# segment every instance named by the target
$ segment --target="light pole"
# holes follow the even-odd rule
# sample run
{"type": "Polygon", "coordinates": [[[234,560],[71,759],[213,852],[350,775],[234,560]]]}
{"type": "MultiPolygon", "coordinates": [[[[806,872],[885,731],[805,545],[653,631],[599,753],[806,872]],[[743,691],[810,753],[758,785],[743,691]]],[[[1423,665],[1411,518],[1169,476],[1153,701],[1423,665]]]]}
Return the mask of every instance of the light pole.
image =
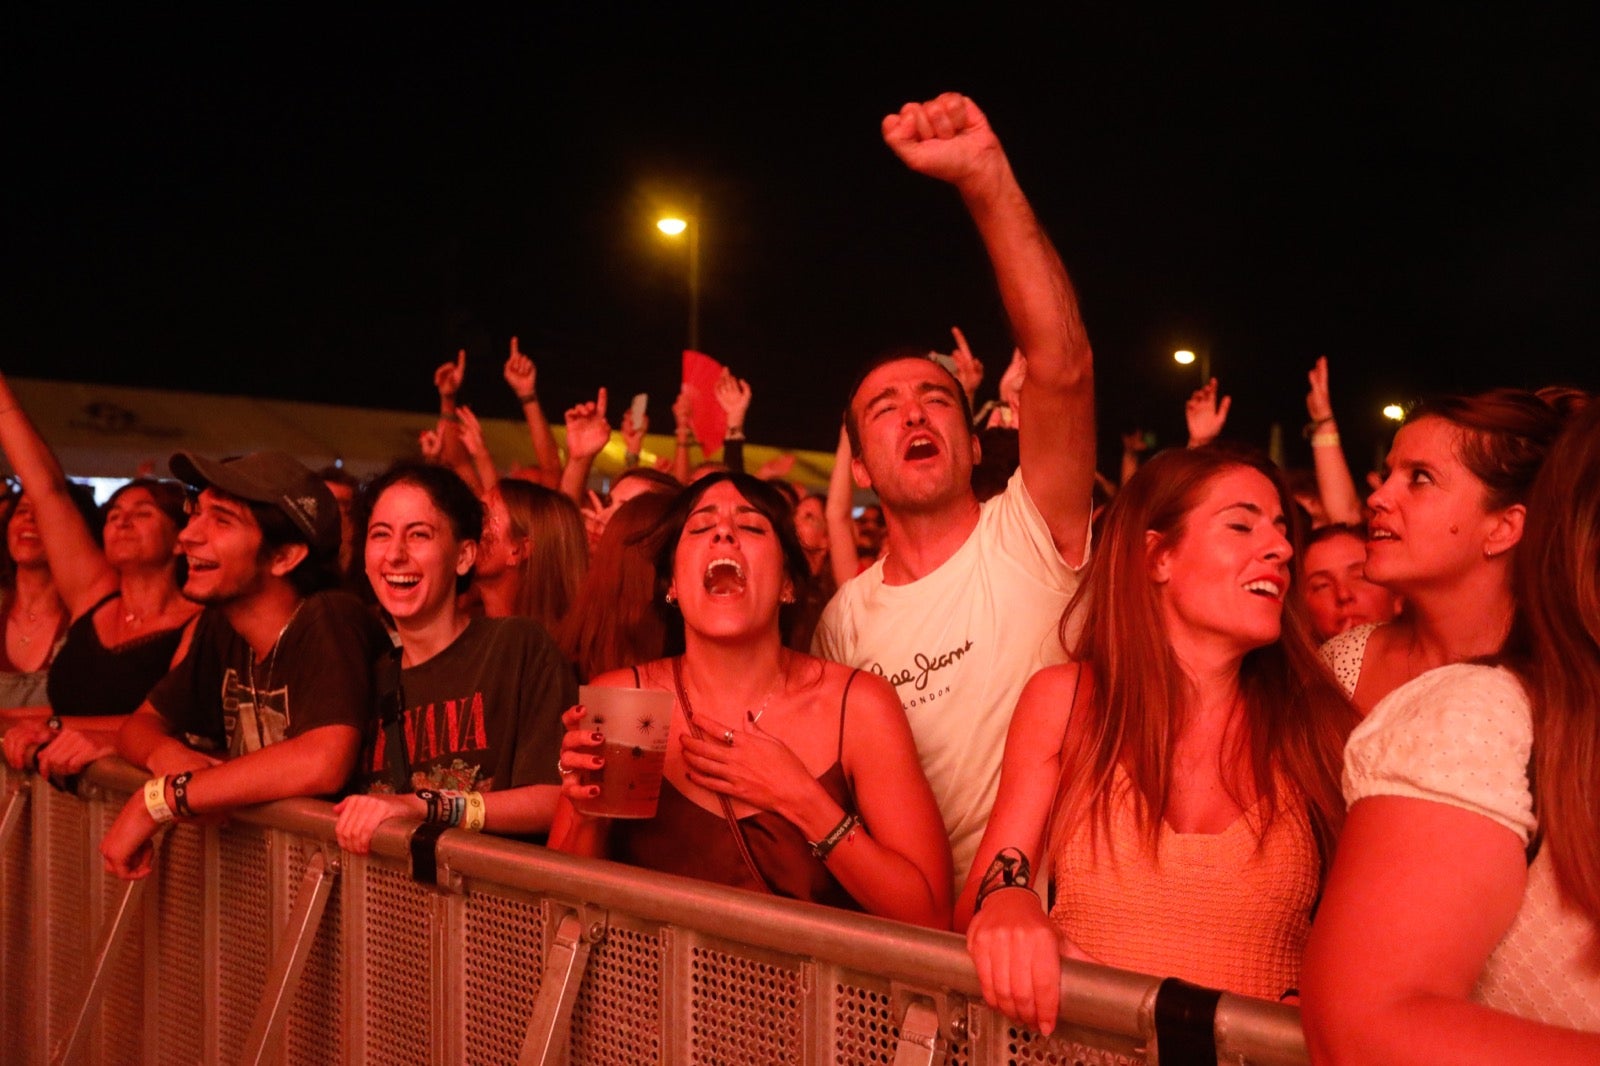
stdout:
{"type": "Polygon", "coordinates": [[[701,285],[700,242],[701,216],[698,210],[694,214],[686,217],[670,216],[659,219],[656,226],[664,234],[671,237],[686,236],[688,259],[688,290],[689,298],[688,321],[688,349],[700,351],[699,309],[701,285]]]}
{"type": "Polygon", "coordinates": [[[1211,380],[1209,357],[1209,353],[1203,352],[1197,357],[1196,352],[1184,349],[1173,352],[1173,358],[1178,364],[1186,366],[1193,365],[1198,359],[1201,381],[1202,387],[1211,380]]]}

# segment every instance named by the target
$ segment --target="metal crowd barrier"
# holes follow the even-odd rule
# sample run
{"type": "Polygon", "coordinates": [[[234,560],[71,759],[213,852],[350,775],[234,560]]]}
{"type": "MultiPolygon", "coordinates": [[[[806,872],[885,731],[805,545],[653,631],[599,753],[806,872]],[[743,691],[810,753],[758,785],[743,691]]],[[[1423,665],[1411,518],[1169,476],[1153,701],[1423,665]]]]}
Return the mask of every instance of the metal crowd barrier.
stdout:
{"type": "Polygon", "coordinates": [[[730,1063],[1056,1064],[1090,1066],[1159,1063],[1299,1064],[1307,1061],[1295,1009],[1106,968],[1063,962],[1060,1025],[1048,1040],[986,1009],[960,937],[557,853],[517,842],[457,832],[413,834],[415,822],[386,823],[367,857],[344,854],[334,842],[329,804],[311,800],[285,801],[238,813],[227,826],[177,826],[163,836],[150,879],[127,885],[102,872],[97,841],[144,775],[113,759],[92,767],[70,795],[34,777],[8,773],[0,803],[0,1060],[8,1063],[551,1064],[730,1063]]]}

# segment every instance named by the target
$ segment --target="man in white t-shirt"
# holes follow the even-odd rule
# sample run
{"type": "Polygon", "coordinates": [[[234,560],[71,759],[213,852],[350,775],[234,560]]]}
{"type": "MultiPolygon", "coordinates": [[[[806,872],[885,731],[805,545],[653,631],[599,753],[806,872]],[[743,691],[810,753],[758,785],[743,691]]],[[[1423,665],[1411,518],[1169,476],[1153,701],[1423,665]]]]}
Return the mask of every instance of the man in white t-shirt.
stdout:
{"type": "Polygon", "coordinates": [[[1019,430],[1020,469],[1002,494],[980,506],[970,486],[979,451],[963,389],[949,373],[926,357],[888,356],[871,364],[852,392],[846,415],[855,479],[878,494],[888,526],[889,555],[841,588],[825,610],[812,647],[816,654],[878,672],[896,685],[950,836],[958,892],[973,858],[997,790],[1005,736],[1018,695],[1034,671],[1065,658],[1057,627],[1087,555],[1095,449],[1091,352],[1066,271],[1019,187],[1000,144],[976,105],[956,93],[908,106],[883,120],[883,139],[911,170],[949,182],[960,192],[990,256],[1006,311],[1027,364],[1019,430]]]}

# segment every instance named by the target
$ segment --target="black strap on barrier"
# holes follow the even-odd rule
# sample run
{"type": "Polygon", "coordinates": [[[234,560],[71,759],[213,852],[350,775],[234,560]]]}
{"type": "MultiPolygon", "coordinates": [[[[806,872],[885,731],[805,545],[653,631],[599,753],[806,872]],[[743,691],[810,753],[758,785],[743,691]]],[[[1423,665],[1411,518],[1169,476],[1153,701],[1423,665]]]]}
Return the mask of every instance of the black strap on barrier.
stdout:
{"type": "Polygon", "coordinates": [[[411,859],[411,877],[417,882],[431,886],[437,886],[437,842],[449,827],[442,823],[425,823],[419,825],[413,832],[409,840],[409,847],[411,859]]]}
{"type": "Polygon", "coordinates": [[[1157,993],[1154,1008],[1157,1047],[1162,1066],[1215,1066],[1217,1059],[1215,1040],[1215,1016],[1221,992],[1168,977],[1160,983],[1157,993]]]}

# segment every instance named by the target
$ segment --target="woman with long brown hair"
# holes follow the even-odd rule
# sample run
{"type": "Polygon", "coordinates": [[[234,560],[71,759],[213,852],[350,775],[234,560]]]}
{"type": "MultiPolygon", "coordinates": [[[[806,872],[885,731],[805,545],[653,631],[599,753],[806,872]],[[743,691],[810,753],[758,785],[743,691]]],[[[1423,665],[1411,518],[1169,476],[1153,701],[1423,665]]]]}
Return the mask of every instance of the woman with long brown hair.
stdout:
{"type": "Polygon", "coordinates": [[[588,564],[588,548],[581,514],[569,498],[555,491],[518,478],[505,478],[484,497],[485,519],[476,585],[487,617],[519,616],[533,618],[552,633],[571,608],[588,564]]]}
{"type": "Polygon", "coordinates": [[[643,540],[671,507],[675,495],[649,491],[622,504],[610,517],[593,551],[593,555],[573,607],[555,633],[557,644],[584,680],[629,665],[658,658],[665,653],[666,625],[657,609],[655,563],[643,540]]]}
{"type": "Polygon", "coordinates": [[[1349,818],[1306,958],[1304,1024],[1313,1062],[1563,1063],[1600,1062],[1600,723],[1600,408],[1590,407],[1554,446],[1530,494],[1514,571],[1517,613],[1502,665],[1460,664],[1433,670],[1390,694],[1351,736],[1344,763],[1349,818]]]}
{"type": "Polygon", "coordinates": [[[1008,734],[999,795],[957,912],[990,1004],[1047,1033],[1054,1025],[1060,957],[1080,958],[1272,999],[1294,986],[1314,900],[1343,815],[1338,789],[1339,755],[1355,715],[1319,662],[1299,616],[1285,609],[1293,558],[1292,502],[1274,467],[1262,459],[1204,448],[1158,454],[1117,494],[1105,517],[1104,535],[1061,628],[1072,661],[1037,673],[1021,696],[1008,734]],[[1049,915],[1036,894],[1039,862],[1048,860],[1057,892],[1049,915]]]}

